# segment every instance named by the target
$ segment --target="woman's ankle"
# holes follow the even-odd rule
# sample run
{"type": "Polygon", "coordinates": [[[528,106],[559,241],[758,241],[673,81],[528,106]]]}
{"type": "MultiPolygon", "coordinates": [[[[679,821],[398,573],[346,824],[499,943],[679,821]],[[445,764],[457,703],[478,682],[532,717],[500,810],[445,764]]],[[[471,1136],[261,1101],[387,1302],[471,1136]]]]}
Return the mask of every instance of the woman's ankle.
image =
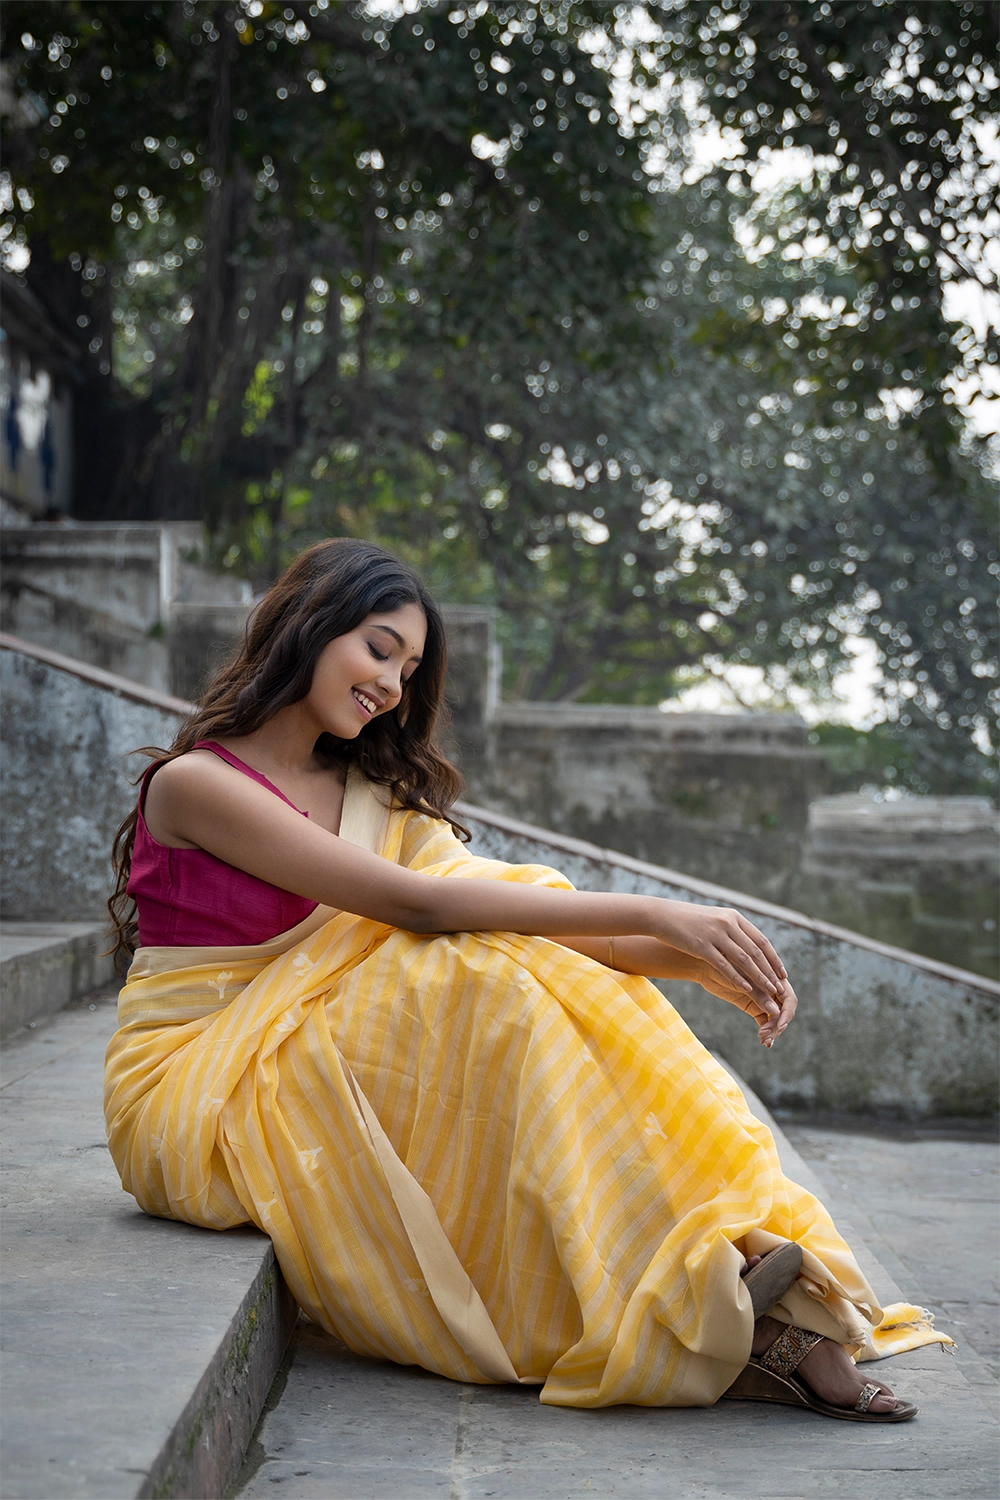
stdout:
{"type": "Polygon", "coordinates": [[[754,1327],[753,1339],[751,1352],[753,1357],[759,1357],[767,1351],[784,1330],[785,1325],[769,1315],[765,1314],[756,1320],[754,1327]]]}

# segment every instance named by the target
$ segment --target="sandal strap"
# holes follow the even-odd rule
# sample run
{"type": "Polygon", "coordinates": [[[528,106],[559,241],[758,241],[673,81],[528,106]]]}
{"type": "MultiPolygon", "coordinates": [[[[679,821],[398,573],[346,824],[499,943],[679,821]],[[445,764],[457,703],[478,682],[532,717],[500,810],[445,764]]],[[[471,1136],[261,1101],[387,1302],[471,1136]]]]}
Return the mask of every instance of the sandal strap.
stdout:
{"type": "Polygon", "coordinates": [[[815,1345],[822,1341],[822,1335],[789,1324],[758,1361],[759,1365],[775,1374],[785,1378],[790,1377],[815,1345]]]}
{"type": "Polygon", "coordinates": [[[870,1382],[864,1385],[856,1403],[855,1410],[860,1413],[864,1413],[869,1410],[871,1403],[874,1398],[882,1393],[880,1387],[870,1382]]]}

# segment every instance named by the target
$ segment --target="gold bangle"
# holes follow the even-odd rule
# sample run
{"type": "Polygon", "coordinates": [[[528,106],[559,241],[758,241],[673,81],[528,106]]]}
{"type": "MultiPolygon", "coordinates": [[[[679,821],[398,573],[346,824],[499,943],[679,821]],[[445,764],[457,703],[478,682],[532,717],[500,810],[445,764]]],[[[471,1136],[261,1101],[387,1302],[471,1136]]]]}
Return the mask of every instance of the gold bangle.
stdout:
{"type": "Polygon", "coordinates": [[[615,968],[614,949],[614,937],[610,935],[608,939],[609,961],[609,967],[615,968]]]}

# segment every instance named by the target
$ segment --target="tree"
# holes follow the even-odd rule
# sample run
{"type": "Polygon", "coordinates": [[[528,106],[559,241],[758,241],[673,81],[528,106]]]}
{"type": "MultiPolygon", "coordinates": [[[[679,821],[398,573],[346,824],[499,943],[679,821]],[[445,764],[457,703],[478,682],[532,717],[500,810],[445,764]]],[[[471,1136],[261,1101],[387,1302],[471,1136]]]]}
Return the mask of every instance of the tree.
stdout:
{"type": "MultiPolygon", "coordinates": [[[[995,5],[965,0],[725,0],[708,7],[672,0],[657,0],[651,9],[663,25],[645,44],[646,73],[674,72],[703,83],[707,104],[735,148],[729,168],[746,176],[768,153],[794,147],[811,155],[816,170],[788,204],[772,204],[772,223],[760,225],[776,257],[795,258],[796,304],[787,310],[795,348],[809,360],[821,415],[828,412],[841,391],[869,404],[887,387],[938,469],[945,474],[960,431],[946,409],[954,375],[983,362],[996,363],[1000,347],[995,326],[979,341],[966,330],[957,338],[943,318],[943,291],[948,281],[967,280],[994,294],[998,288],[997,262],[983,251],[997,227],[996,200],[1000,175],[994,143],[1000,13],[995,5]],[[854,295],[843,297],[845,271],[854,295]]],[[[760,308],[750,307],[738,318],[721,320],[713,333],[718,347],[746,344],[773,361],[786,355],[779,342],[760,336],[760,308]]]]}
{"type": "Polygon", "coordinates": [[[983,563],[995,562],[992,490],[975,468],[958,458],[944,483],[919,442],[877,406],[845,402],[826,424],[817,422],[809,379],[775,389],[746,349],[737,359],[706,358],[701,339],[720,309],[735,314],[748,294],[765,303],[774,290],[765,271],[747,265],[733,242],[725,200],[703,198],[700,187],[661,204],[653,229],[664,259],[634,315],[633,360],[598,366],[571,354],[523,366],[520,348],[479,350],[403,335],[386,315],[374,329],[373,364],[386,375],[365,445],[319,436],[301,452],[300,494],[309,501],[287,518],[292,545],[336,528],[376,537],[410,554],[450,596],[500,604],[518,695],[656,703],[703,662],[757,664],[818,690],[851,659],[851,638],[868,634],[882,647],[891,709],[904,730],[920,721],[928,754],[919,756],[926,784],[983,776],[982,758],[962,741],[983,722],[983,693],[992,660],[990,578],[983,563]],[[413,361],[405,387],[416,434],[399,416],[396,371],[413,361]]]}
{"type": "MultiPolygon", "coordinates": [[[[739,172],[684,173],[687,127],[666,84],[687,72],[714,88],[710,59],[738,59],[742,96],[766,105],[741,126],[758,152],[778,84],[754,61],[769,7],[576,5],[429,6],[387,22],[354,5],[9,4],[4,12],[23,120],[8,149],[12,185],[25,195],[9,220],[32,244],[28,279],[69,331],[89,317],[88,425],[98,453],[124,456],[81,500],[83,513],[206,515],[220,562],[271,577],[285,555],[331,530],[373,536],[412,556],[446,597],[499,604],[516,693],[544,697],[655,703],[700,669],[746,663],[823,691],[858,633],[879,643],[889,711],[903,731],[923,734],[925,777],[979,778],[981,762],[965,736],[985,732],[985,691],[992,655],[985,563],[996,567],[989,488],[959,450],[960,427],[943,404],[943,377],[957,364],[930,249],[913,248],[897,267],[865,238],[864,210],[829,162],[764,203],[739,172]],[[847,227],[836,242],[810,231],[839,217],[847,227]],[[75,124],[85,157],[56,150],[75,124]],[[657,116],[642,91],[658,82],[667,102],[657,116]],[[895,383],[900,349],[906,351],[909,397],[895,383]],[[665,141],[674,155],[672,175],[656,168],[665,141]],[[911,277],[903,307],[892,281],[911,277]]],[[[847,119],[847,150],[861,159],[851,94],[827,122],[847,119]]],[[[855,47],[871,6],[838,5],[855,47]]],[[[826,6],[802,7],[801,28],[823,30],[826,6]]],[[[893,233],[911,233],[919,205],[893,233]]]]}
{"type": "Polygon", "coordinates": [[[310,392],[338,365],[339,298],[356,324],[350,407],[357,426],[371,401],[368,343],[387,268],[400,254],[400,226],[438,226],[444,209],[453,253],[440,309],[443,335],[495,339],[514,313],[526,327],[541,322],[558,343],[566,316],[601,321],[645,271],[647,201],[635,147],[619,139],[605,79],[563,36],[592,24],[586,10],[574,5],[550,28],[510,13],[506,30],[491,13],[456,27],[438,6],[381,28],[360,5],[143,3],[18,3],[4,12],[5,44],[20,90],[20,128],[9,132],[8,169],[20,192],[9,218],[31,238],[29,281],[65,328],[86,327],[91,361],[85,429],[116,462],[95,465],[95,483],[79,497],[81,513],[225,517],[241,504],[247,480],[266,480],[297,451],[310,392]],[[296,346],[267,395],[272,419],[260,436],[245,433],[244,403],[263,358],[289,342],[296,346]]]}

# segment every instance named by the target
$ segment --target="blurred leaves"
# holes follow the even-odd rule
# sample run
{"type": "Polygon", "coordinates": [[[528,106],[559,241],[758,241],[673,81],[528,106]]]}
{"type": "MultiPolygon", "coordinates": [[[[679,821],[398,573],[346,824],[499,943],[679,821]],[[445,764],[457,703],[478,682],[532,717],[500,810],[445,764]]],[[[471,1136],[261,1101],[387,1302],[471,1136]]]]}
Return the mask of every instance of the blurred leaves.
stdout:
{"type": "MultiPolygon", "coordinates": [[[[798,350],[812,363],[819,408],[826,411],[840,389],[872,401],[885,388],[902,389],[908,398],[905,424],[915,426],[937,469],[946,474],[955,437],[943,405],[950,393],[950,376],[998,359],[997,327],[987,328],[980,339],[956,338],[941,322],[946,282],[968,280],[996,297],[1000,283],[1000,260],[994,252],[1000,221],[997,205],[1000,175],[996,112],[1000,10],[992,4],[958,0],[767,0],[720,0],[708,7],[661,0],[651,8],[663,27],[646,45],[648,63],[702,83],[707,106],[736,148],[728,166],[746,180],[777,151],[806,152],[814,167],[791,194],[780,191],[753,214],[747,227],[755,251],[785,260],[799,306],[788,311],[798,350]]],[[[760,345],[758,307],[716,330],[716,344],[760,345]]]]}

